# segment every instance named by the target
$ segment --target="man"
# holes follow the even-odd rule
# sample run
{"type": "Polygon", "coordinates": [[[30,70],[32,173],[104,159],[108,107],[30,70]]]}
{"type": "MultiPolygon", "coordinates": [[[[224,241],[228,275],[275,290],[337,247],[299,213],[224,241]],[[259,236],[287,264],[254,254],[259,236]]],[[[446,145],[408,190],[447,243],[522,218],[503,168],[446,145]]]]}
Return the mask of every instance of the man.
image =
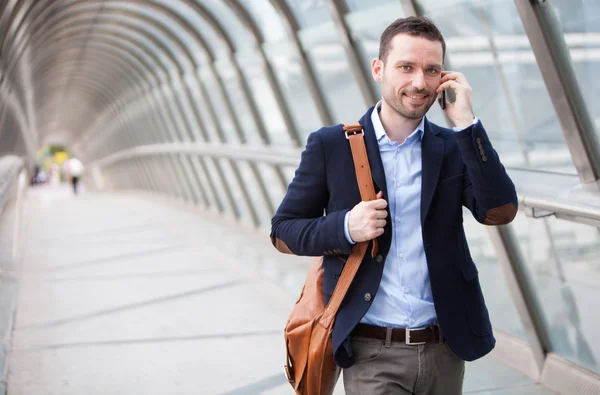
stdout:
{"type": "Polygon", "coordinates": [[[74,157],[68,160],[68,169],[71,177],[71,181],[73,189],[74,194],[77,195],[78,191],[78,184],[81,176],[83,172],[83,165],[81,161],[74,157]]]}
{"type": "Polygon", "coordinates": [[[475,265],[470,256],[462,224],[462,205],[467,206],[478,221],[487,225],[507,224],[516,216],[517,200],[515,189],[491,144],[481,122],[472,114],[471,89],[464,74],[443,70],[445,42],[437,27],[424,17],[410,17],[393,22],[381,36],[379,58],[372,61],[372,75],[382,86],[382,100],[361,118],[365,142],[378,199],[361,203],[350,147],[341,125],[325,127],[310,135],[295,176],[272,222],[271,240],[280,251],[297,255],[324,256],[323,292],[327,303],[354,243],[379,238],[379,253],[373,258],[369,249],[337,315],[332,336],[335,360],[344,370],[344,384],[347,394],[402,394],[453,395],[462,393],[464,360],[474,360],[488,353],[495,344],[475,265]],[[455,125],[454,131],[428,122],[425,115],[440,93],[446,89],[453,89],[457,100],[446,104],[446,113],[455,125]]]}

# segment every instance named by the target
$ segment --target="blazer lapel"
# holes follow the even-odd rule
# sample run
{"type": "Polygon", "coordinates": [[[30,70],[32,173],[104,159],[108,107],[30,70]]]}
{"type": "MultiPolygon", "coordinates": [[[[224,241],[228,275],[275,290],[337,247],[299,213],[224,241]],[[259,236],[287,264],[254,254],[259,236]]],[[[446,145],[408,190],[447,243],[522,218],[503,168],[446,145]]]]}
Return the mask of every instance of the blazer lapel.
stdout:
{"type": "Polygon", "coordinates": [[[439,135],[439,130],[435,125],[431,125],[425,118],[425,129],[422,141],[422,178],[421,201],[421,225],[423,226],[437,185],[442,163],[444,152],[444,141],[439,135]]]}
{"type": "Polygon", "coordinates": [[[387,199],[387,188],[385,175],[378,144],[371,118],[371,114],[375,107],[371,107],[360,120],[359,122],[362,126],[364,131],[364,136],[367,153],[373,179],[375,183],[383,193],[385,199],[387,199]]]}

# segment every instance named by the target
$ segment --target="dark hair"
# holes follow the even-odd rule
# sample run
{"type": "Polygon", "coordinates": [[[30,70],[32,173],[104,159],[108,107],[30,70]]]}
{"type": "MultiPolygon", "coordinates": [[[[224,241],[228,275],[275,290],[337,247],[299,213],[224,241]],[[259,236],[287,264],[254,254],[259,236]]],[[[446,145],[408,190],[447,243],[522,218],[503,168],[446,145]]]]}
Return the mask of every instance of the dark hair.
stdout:
{"type": "Polygon", "coordinates": [[[421,16],[411,16],[406,18],[399,18],[387,27],[381,36],[379,51],[379,60],[385,60],[390,50],[392,39],[399,34],[408,34],[414,36],[422,37],[434,41],[441,41],[443,52],[443,56],[445,56],[446,45],[443,36],[437,27],[427,17],[421,16]]]}

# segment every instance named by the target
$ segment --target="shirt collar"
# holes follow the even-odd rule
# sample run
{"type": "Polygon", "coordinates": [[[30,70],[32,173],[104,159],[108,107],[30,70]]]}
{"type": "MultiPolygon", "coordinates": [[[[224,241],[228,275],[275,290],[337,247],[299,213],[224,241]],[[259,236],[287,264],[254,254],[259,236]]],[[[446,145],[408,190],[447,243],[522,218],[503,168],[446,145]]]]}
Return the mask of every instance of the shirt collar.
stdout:
{"type": "MultiPolygon", "coordinates": [[[[391,142],[387,135],[383,126],[379,115],[379,111],[381,107],[381,100],[375,106],[372,112],[371,117],[372,122],[374,127],[376,138],[379,143],[386,142],[391,142]]],[[[412,136],[419,132],[418,137],[420,141],[423,137],[424,131],[424,125],[425,117],[422,117],[421,121],[415,130],[408,136],[407,140],[412,138],[412,136]]]]}

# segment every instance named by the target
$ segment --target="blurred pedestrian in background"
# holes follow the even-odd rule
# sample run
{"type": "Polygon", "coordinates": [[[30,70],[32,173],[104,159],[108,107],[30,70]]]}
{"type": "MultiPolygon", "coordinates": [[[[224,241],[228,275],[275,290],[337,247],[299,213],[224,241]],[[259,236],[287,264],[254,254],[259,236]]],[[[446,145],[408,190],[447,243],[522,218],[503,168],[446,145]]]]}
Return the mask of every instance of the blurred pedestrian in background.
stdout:
{"type": "Polygon", "coordinates": [[[71,177],[71,182],[73,187],[73,191],[76,196],[78,192],[78,184],[81,176],[83,172],[83,165],[81,161],[74,157],[68,160],[68,170],[71,177]]]}

